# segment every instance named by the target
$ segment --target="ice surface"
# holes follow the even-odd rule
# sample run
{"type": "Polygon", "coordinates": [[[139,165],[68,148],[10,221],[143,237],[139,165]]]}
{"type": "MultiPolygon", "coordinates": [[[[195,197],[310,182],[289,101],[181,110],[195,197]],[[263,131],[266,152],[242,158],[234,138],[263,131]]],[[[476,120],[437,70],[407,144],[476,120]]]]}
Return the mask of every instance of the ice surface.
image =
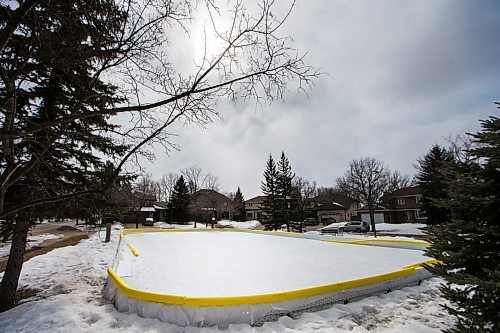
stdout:
{"type": "Polygon", "coordinates": [[[122,246],[129,242],[140,254],[133,263],[132,276],[122,278],[130,287],[160,293],[194,296],[228,296],[258,294],[292,290],[326,284],[389,272],[410,264],[428,259],[419,251],[322,242],[317,240],[238,232],[218,231],[208,232],[150,233],[126,235],[122,241],[122,246]]]}

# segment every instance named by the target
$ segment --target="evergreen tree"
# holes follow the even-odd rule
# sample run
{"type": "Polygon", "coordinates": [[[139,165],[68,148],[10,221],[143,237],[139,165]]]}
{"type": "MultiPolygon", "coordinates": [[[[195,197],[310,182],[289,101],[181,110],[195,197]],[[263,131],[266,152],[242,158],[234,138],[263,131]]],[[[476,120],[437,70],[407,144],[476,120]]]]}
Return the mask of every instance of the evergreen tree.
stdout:
{"type": "Polygon", "coordinates": [[[178,179],[174,187],[169,204],[169,207],[171,215],[171,221],[185,223],[189,221],[189,207],[190,199],[189,190],[186,184],[183,176],[181,175],[178,179]]]}
{"type": "Polygon", "coordinates": [[[238,215],[238,221],[244,221],[246,220],[246,216],[244,198],[242,193],[240,187],[238,187],[233,200],[235,204],[235,209],[238,215]]]}
{"type": "Polygon", "coordinates": [[[452,305],[445,308],[457,317],[457,324],[448,332],[500,332],[500,221],[500,119],[491,116],[488,120],[482,121],[482,131],[472,136],[479,147],[470,151],[476,162],[461,162],[451,165],[449,172],[448,200],[445,200],[452,215],[443,224],[437,225],[428,231],[433,238],[432,244],[426,254],[443,262],[430,268],[435,273],[444,277],[447,283],[442,289],[444,295],[452,305]]]}
{"type": "Polygon", "coordinates": [[[448,195],[448,183],[446,174],[449,163],[453,162],[453,156],[443,148],[438,145],[434,145],[428,153],[423,158],[418,160],[418,175],[416,176],[418,183],[422,189],[422,209],[426,212],[427,220],[427,224],[431,226],[434,225],[444,223],[449,217],[450,212],[448,208],[440,204],[448,195]]]}
{"type": "Polygon", "coordinates": [[[280,211],[279,205],[278,178],[278,174],[275,163],[273,159],[271,153],[266,165],[266,169],[264,173],[264,182],[261,183],[261,189],[263,193],[266,197],[262,204],[262,210],[264,215],[265,221],[262,222],[267,230],[277,230],[280,228],[279,209],[280,211]]]}
{"type": "Polygon", "coordinates": [[[290,231],[290,223],[292,218],[297,211],[298,205],[296,194],[297,194],[292,182],[295,176],[296,175],[292,173],[290,164],[283,151],[277,166],[277,178],[278,208],[278,218],[282,224],[286,224],[287,228],[287,231],[290,231]]]}
{"type": "MultiPolygon", "coordinates": [[[[43,1],[23,17],[22,28],[15,31],[0,54],[0,67],[3,74],[0,86],[1,114],[4,120],[2,130],[31,134],[3,139],[0,151],[0,212],[6,215],[7,222],[0,225],[2,234],[13,234],[12,246],[4,276],[0,288],[0,311],[5,310],[13,305],[24,254],[27,234],[32,218],[38,216],[53,202],[64,202],[62,198],[72,192],[82,196],[94,195],[91,199],[100,200],[110,184],[117,167],[107,165],[106,161],[123,155],[126,148],[111,137],[110,133],[115,132],[118,127],[108,122],[108,116],[93,114],[124,102],[117,92],[118,88],[101,80],[96,74],[100,64],[118,56],[116,52],[108,49],[111,40],[119,33],[123,12],[112,2],[87,2],[69,1],[43,1]],[[71,122],[61,123],[61,119],[76,113],[94,115],[83,119],[75,117],[71,122]]],[[[15,8],[1,5],[0,10],[0,22],[4,23],[14,15],[15,8]]],[[[51,206],[60,211],[64,204],[51,206]]]]}

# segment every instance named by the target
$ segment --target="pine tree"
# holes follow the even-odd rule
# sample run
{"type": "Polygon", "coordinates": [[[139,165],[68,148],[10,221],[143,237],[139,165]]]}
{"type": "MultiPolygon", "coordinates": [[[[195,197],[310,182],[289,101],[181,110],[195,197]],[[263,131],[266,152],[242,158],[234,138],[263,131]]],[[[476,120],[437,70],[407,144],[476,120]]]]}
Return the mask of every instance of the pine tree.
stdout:
{"type": "Polygon", "coordinates": [[[271,153],[266,165],[266,169],[264,173],[264,182],[261,183],[261,189],[263,193],[266,197],[262,204],[262,210],[264,215],[265,221],[262,222],[267,230],[277,230],[280,228],[279,209],[279,194],[277,184],[278,178],[278,174],[275,163],[273,159],[271,153]]]}
{"type": "Polygon", "coordinates": [[[178,179],[174,187],[169,205],[171,216],[171,221],[185,223],[189,221],[189,207],[190,199],[189,190],[186,184],[183,176],[181,175],[178,179]]]}
{"type": "Polygon", "coordinates": [[[427,220],[427,224],[431,226],[444,223],[449,217],[450,212],[448,208],[439,203],[447,199],[448,186],[448,182],[446,173],[449,166],[453,161],[452,155],[443,148],[438,145],[434,145],[428,153],[423,158],[418,160],[418,172],[417,179],[418,183],[422,189],[422,209],[426,212],[427,220]]]}
{"type": "Polygon", "coordinates": [[[293,185],[293,180],[296,175],[292,173],[290,164],[283,151],[277,166],[277,174],[278,172],[277,181],[278,203],[278,215],[279,219],[282,224],[286,224],[287,228],[287,231],[290,231],[290,223],[292,218],[297,211],[297,198],[295,189],[293,185]]]}
{"type": "Polygon", "coordinates": [[[238,217],[238,221],[245,221],[246,217],[244,198],[242,193],[240,187],[238,187],[233,200],[235,205],[235,209],[237,212],[238,217]]]}
{"type": "MultiPolygon", "coordinates": [[[[91,114],[123,102],[117,93],[118,88],[104,82],[95,75],[100,64],[118,55],[113,51],[106,52],[106,48],[119,31],[122,21],[121,10],[113,3],[69,1],[38,2],[37,9],[30,12],[22,19],[22,29],[16,30],[0,54],[0,64],[5,75],[0,86],[0,98],[2,102],[2,114],[12,130],[22,129],[28,131],[33,130],[32,134],[3,140],[0,158],[2,162],[0,201],[0,212],[22,212],[7,214],[7,222],[0,226],[2,233],[13,234],[13,241],[6,269],[0,288],[0,311],[5,310],[13,305],[24,254],[26,239],[31,220],[48,206],[32,204],[37,201],[46,200],[47,204],[69,193],[77,192],[83,195],[95,194],[93,198],[99,199],[105,192],[106,184],[110,185],[112,176],[106,177],[107,173],[115,174],[116,167],[110,173],[106,162],[123,154],[126,147],[117,143],[110,135],[118,127],[109,123],[105,115],[97,115],[83,119],[76,118],[68,123],[59,123],[60,119],[77,112],[91,114]]],[[[0,21],[6,22],[15,9],[2,5],[0,12],[0,21]]]]}
{"type": "Polygon", "coordinates": [[[457,317],[456,326],[447,332],[486,332],[491,333],[500,331],[500,221],[500,119],[491,116],[488,120],[482,121],[483,130],[472,137],[479,148],[474,148],[469,152],[476,158],[475,162],[461,162],[451,166],[447,202],[452,216],[444,223],[429,230],[429,234],[433,237],[433,241],[426,255],[442,260],[442,264],[429,268],[435,273],[444,277],[448,283],[441,290],[452,306],[445,306],[449,312],[457,317]]]}

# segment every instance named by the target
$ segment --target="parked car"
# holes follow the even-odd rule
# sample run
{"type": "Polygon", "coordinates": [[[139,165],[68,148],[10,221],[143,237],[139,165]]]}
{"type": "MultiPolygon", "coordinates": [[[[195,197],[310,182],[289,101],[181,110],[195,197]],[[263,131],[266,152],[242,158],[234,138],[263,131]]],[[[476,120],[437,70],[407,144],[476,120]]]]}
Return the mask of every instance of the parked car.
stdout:
{"type": "Polygon", "coordinates": [[[154,219],[150,217],[146,217],[148,218],[145,218],[145,220],[142,224],[145,226],[153,226],[154,224],[154,219]]]}
{"type": "Polygon", "coordinates": [[[314,218],[307,218],[303,220],[303,224],[306,226],[314,226],[319,224],[317,220],[314,218]]]}
{"type": "Polygon", "coordinates": [[[347,231],[350,232],[359,232],[357,233],[364,232],[368,232],[369,230],[368,224],[366,222],[356,221],[352,221],[346,223],[342,226],[338,228],[338,231],[341,232],[347,231]]]}
{"type": "MultiPolygon", "coordinates": [[[[333,223],[322,228],[320,230],[321,233],[335,233],[340,232],[340,229],[344,227],[348,222],[340,222],[336,223],[333,223]]],[[[343,228],[342,231],[344,230],[343,228]]]]}

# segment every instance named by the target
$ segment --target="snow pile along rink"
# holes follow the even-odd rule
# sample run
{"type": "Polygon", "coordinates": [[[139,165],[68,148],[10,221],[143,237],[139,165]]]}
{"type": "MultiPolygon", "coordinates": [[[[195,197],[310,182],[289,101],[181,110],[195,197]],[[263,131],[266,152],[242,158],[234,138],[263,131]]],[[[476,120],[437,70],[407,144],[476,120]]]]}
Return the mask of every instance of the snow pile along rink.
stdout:
{"type": "Polygon", "coordinates": [[[155,318],[183,326],[216,326],[224,328],[231,324],[246,323],[255,325],[287,315],[293,317],[303,313],[323,309],[338,301],[343,303],[418,283],[431,275],[417,264],[429,260],[421,251],[324,242],[283,233],[197,230],[143,232],[133,231],[122,238],[115,264],[109,271],[109,282],[105,293],[120,311],[136,313],[142,317],[155,318]]]}
{"type": "Polygon", "coordinates": [[[230,227],[238,229],[254,229],[262,225],[260,223],[258,220],[242,221],[243,222],[228,220],[222,220],[217,223],[220,225],[226,227],[230,227]]]}

